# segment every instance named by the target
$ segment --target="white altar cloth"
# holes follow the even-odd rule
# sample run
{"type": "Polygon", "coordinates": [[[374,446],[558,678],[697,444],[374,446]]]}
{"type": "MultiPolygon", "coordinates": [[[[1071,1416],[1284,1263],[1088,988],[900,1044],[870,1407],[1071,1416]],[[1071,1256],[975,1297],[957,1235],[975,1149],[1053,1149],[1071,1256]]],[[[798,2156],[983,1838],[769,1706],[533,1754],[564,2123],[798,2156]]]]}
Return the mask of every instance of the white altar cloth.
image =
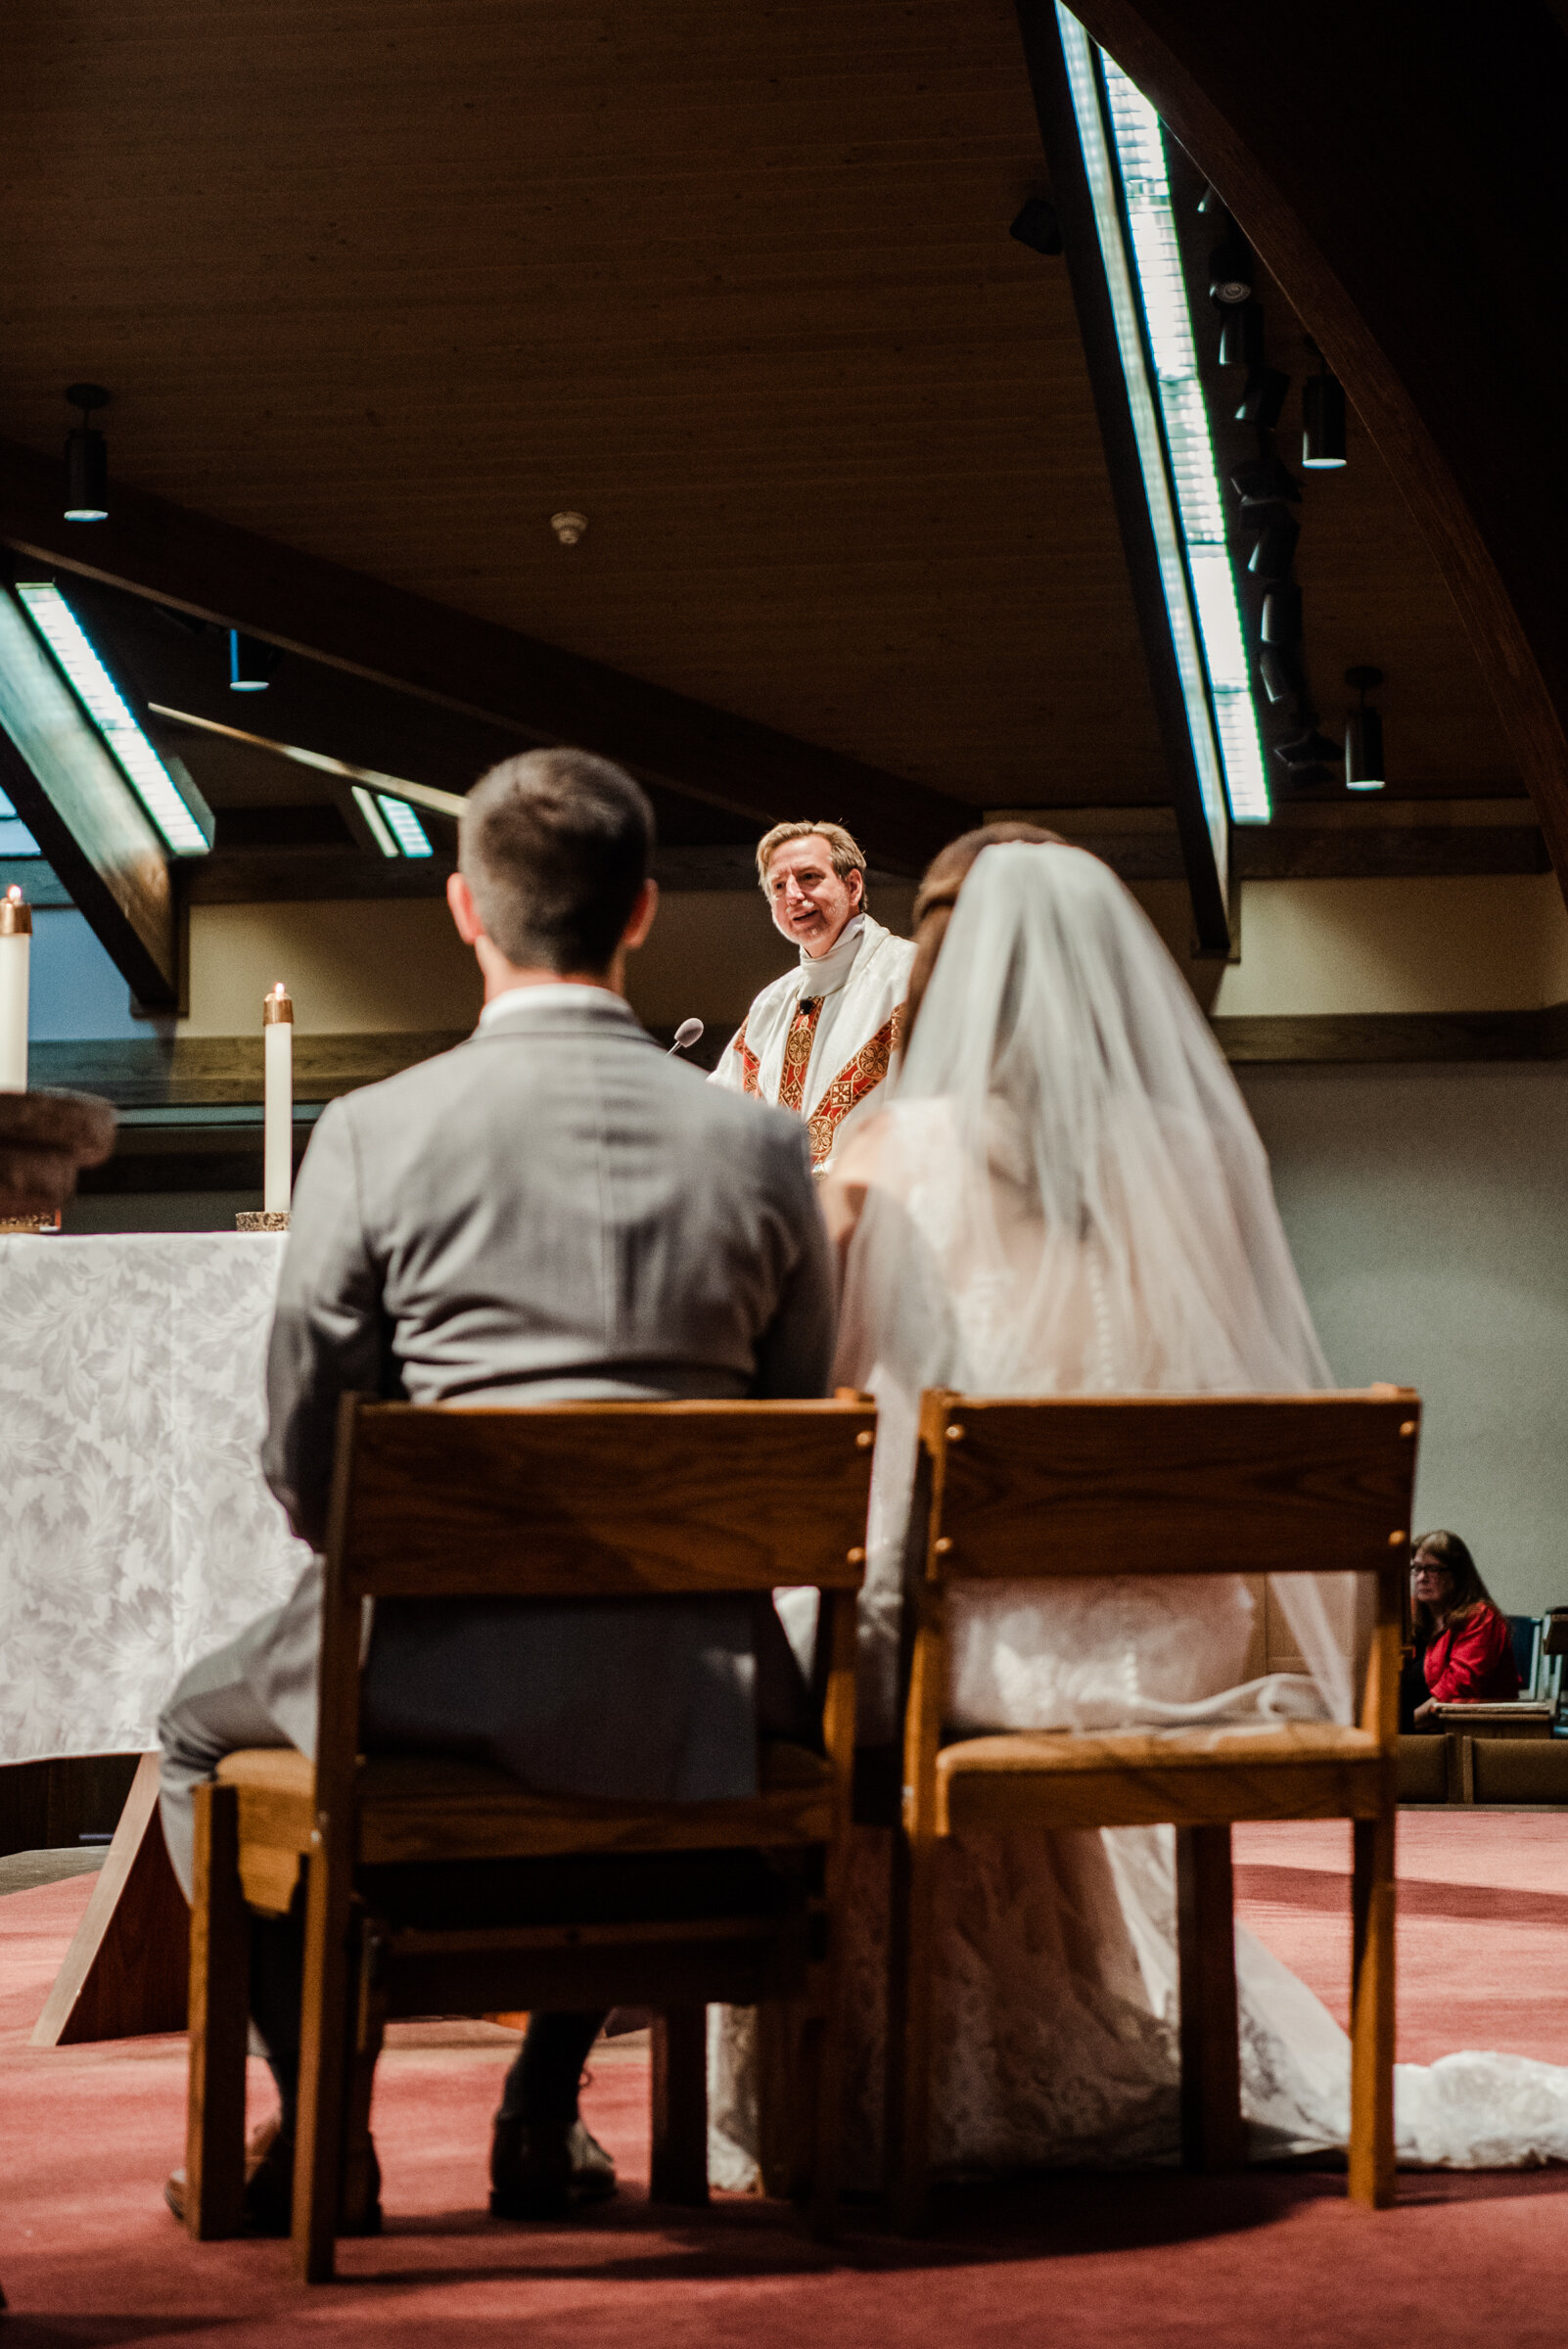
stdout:
{"type": "Polygon", "coordinates": [[[149,1749],[161,1707],[183,1669],[287,1594],[306,1555],[260,1478],[264,1350],[284,1242],[281,1236],[205,1233],[0,1238],[0,1763],[149,1749]]]}

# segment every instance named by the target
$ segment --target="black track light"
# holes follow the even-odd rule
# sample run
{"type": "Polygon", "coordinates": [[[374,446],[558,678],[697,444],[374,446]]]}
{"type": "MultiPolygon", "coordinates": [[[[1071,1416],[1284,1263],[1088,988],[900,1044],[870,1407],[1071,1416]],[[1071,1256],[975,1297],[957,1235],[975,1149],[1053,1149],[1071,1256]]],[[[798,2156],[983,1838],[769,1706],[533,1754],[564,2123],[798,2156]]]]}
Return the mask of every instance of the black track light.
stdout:
{"type": "Polygon", "coordinates": [[[1036,252],[1048,256],[1057,255],[1063,252],[1063,236],[1056,207],[1047,198],[1034,197],[1027,200],[1010,225],[1009,235],[1036,252]]]}
{"type": "Polygon", "coordinates": [[[1303,467],[1315,470],[1340,469],[1346,464],[1346,401],[1343,388],[1324,366],[1318,375],[1306,379],[1303,389],[1303,467]]]}
{"type": "Polygon", "coordinates": [[[1245,367],[1251,372],[1264,364],[1264,313],[1256,302],[1248,301],[1238,304],[1216,303],[1222,320],[1217,363],[1222,367],[1245,367]]]}
{"type": "Polygon", "coordinates": [[[1305,690],[1305,679],[1298,648],[1265,643],[1259,654],[1259,674],[1268,701],[1273,705],[1300,701],[1305,690]]]}
{"type": "Polygon", "coordinates": [[[1213,249],[1210,258],[1210,291],[1212,299],[1222,304],[1243,304],[1251,299],[1254,289],[1254,266],[1250,251],[1240,235],[1233,232],[1213,249]]]}
{"type": "Polygon", "coordinates": [[[1295,782],[1326,780],[1328,771],[1338,757],[1338,747],[1316,728],[1315,722],[1311,722],[1300,737],[1275,746],[1272,754],[1289,772],[1295,782]]]}
{"type": "Polygon", "coordinates": [[[1346,671],[1346,683],[1360,696],[1360,706],[1348,713],[1344,750],[1345,788],[1352,791],[1383,790],[1386,780],[1381,713],[1366,705],[1365,695],[1383,684],[1383,672],[1374,667],[1357,666],[1346,671]]]}
{"type": "Polygon", "coordinates": [[[90,423],[92,412],[108,403],[110,393],[102,387],[88,383],[76,383],[66,389],[68,402],[81,411],[81,423],[67,433],[64,518],[83,523],[108,519],[107,448],[104,437],[90,423]]]}
{"type": "Polygon", "coordinates": [[[1283,582],[1270,587],[1263,608],[1261,634],[1264,646],[1289,649],[1300,644],[1302,634],[1302,590],[1295,582],[1283,582]]]}
{"type": "Polygon", "coordinates": [[[1269,431],[1278,423],[1290,386],[1290,378],[1280,371],[1267,367],[1257,367],[1249,373],[1241,401],[1235,411],[1235,421],[1255,424],[1269,431]]]}
{"type": "Polygon", "coordinates": [[[1274,505],[1286,502],[1300,502],[1300,488],[1277,455],[1269,454],[1242,464],[1231,471],[1229,478],[1244,509],[1274,505]]]}
{"type": "Polygon", "coordinates": [[[1248,565],[1250,573],[1267,585],[1286,579],[1289,576],[1300,531],[1299,526],[1282,506],[1268,515],[1248,565]]]}
{"type": "Polygon", "coordinates": [[[230,677],[230,690],[238,692],[257,692],[268,688],[280,657],[278,649],[232,628],[228,633],[230,677]]]}

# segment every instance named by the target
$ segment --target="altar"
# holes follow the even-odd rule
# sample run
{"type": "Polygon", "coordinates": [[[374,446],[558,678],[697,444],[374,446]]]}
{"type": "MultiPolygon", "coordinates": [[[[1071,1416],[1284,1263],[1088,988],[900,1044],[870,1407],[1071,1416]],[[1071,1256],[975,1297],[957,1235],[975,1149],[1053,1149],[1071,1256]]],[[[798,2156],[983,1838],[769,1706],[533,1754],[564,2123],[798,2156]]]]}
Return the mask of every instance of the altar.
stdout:
{"type": "Polygon", "coordinates": [[[213,1233],[0,1237],[0,1764],[150,1749],[160,1709],[184,1668],[286,1594],[308,1552],[291,1535],[260,1475],[264,1352],[284,1243],[280,1235],[213,1233]]]}

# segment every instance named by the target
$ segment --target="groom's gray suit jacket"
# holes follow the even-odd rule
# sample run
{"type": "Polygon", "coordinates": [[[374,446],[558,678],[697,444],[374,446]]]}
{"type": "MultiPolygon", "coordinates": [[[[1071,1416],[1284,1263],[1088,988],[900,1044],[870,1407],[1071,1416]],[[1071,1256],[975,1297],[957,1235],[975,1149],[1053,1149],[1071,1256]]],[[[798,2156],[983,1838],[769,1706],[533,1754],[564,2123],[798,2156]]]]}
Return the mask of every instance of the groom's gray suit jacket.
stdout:
{"type": "MultiPolygon", "coordinates": [[[[547,987],[523,995],[457,1049],[334,1103],[321,1118],[300,1172],[270,1346],[265,1474],[297,1532],[315,1544],[325,1538],[337,1398],[350,1390],[403,1393],[414,1403],[817,1396],[825,1391],[832,1358],[834,1283],[802,1124],[784,1113],[720,1091],[657,1048],[620,998],[600,990],[547,987]]],[[[488,1754],[542,1790],[701,1799],[754,1790],[759,1669],[773,1708],[790,1664],[775,1618],[744,1601],[530,1603],[458,1601],[379,1606],[365,1679],[367,1742],[454,1746],[488,1754]]],[[[320,1567],[308,1569],[288,1603],[246,1633],[245,1680],[291,1742],[313,1750],[320,1567]]]]}

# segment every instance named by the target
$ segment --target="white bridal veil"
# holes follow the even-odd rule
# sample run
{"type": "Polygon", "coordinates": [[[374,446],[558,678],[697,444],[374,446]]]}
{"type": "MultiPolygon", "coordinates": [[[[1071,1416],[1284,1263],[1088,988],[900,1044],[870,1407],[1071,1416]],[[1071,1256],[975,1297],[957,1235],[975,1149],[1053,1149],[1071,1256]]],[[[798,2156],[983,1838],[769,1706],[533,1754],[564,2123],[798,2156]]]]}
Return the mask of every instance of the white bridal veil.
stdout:
{"type": "MultiPolygon", "coordinates": [[[[1238,1088],[1187,987],[1138,904],[1099,859],[1065,845],[1005,844],[985,849],[963,883],[889,1109],[864,1129],[857,1148],[866,1200],[847,1265],[839,1374],[875,1393],[882,1410],[873,1491],[862,1659],[863,1738],[891,1735],[899,1587],[919,1392],[938,1383],[977,1394],[1284,1392],[1330,1384],[1273,1201],[1267,1158],[1238,1088]]],[[[1087,1588],[1028,1585],[1030,1608],[1055,1657],[1050,1696],[1021,1700],[1051,1715],[1016,1725],[1075,1727],[1305,1712],[1353,1719],[1354,1577],[1320,1574],[1276,1577],[1274,1592],[1315,1684],[1277,1676],[1222,1690],[1213,1684],[1214,1657],[1244,1655],[1251,1603],[1241,1586],[1127,1578],[1116,1591],[1094,1585],[1094,1645],[1114,1647],[1075,1676],[1071,1650],[1085,1643],[1087,1588]],[[1174,1658],[1173,1601],[1193,1603],[1206,1635],[1174,1658]]],[[[984,1628],[954,1607],[956,1722],[976,1727],[1028,1680],[992,1605],[984,1628]]]]}

